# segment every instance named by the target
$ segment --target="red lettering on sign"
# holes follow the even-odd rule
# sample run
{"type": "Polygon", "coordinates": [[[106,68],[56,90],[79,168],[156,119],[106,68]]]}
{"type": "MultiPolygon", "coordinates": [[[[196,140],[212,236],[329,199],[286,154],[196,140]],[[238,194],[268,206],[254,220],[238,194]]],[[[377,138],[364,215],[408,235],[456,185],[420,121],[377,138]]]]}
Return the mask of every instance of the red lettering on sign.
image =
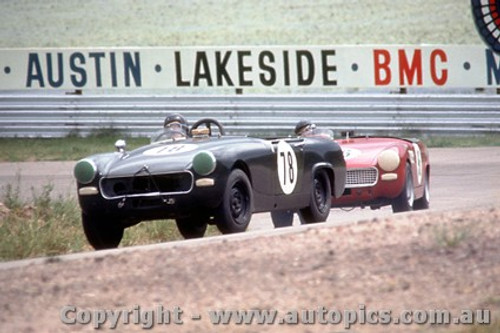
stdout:
{"type": "Polygon", "coordinates": [[[374,49],[374,68],[375,72],[374,75],[375,81],[375,85],[388,85],[391,81],[391,71],[389,65],[391,61],[391,57],[389,51],[378,49],[374,49]],[[384,78],[381,77],[383,73],[384,78]]]}
{"type": "Polygon", "coordinates": [[[448,77],[448,70],[445,69],[441,70],[440,76],[439,77],[437,71],[436,66],[437,58],[439,57],[440,58],[440,62],[443,63],[447,62],[447,58],[446,54],[443,50],[439,49],[432,51],[430,57],[430,71],[432,80],[436,85],[440,85],[440,86],[444,85],[447,81],[448,77]]]}
{"type": "Polygon", "coordinates": [[[448,61],[446,52],[441,49],[436,49],[432,50],[428,58],[423,56],[422,49],[417,49],[411,50],[399,49],[395,51],[380,49],[373,49],[374,73],[374,81],[376,86],[385,86],[393,84],[392,77],[393,71],[397,71],[398,82],[399,86],[422,86],[424,79],[424,72],[429,74],[431,82],[438,86],[442,86],[446,84],[448,79],[448,69],[444,66],[448,61]],[[392,63],[393,58],[397,58],[397,63],[392,63]]]}
{"type": "Polygon", "coordinates": [[[413,85],[414,79],[417,75],[417,85],[422,85],[422,61],[421,50],[418,49],[414,51],[414,54],[411,61],[411,64],[409,64],[405,51],[401,49],[402,50],[398,50],[399,66],[399,81],[400,85],[405,85],[405,77],[409,85],[413,85]]]}

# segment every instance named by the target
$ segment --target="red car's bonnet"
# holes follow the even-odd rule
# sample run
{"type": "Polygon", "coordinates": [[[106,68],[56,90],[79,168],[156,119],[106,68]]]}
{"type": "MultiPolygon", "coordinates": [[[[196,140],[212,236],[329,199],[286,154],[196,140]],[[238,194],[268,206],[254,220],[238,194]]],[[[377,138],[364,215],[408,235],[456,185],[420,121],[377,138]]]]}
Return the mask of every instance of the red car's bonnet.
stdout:
{"type": "MultiPolygon", "coordinates": [[[[341,139],[335,140],[341,147],[343,151],[347,168],[352,167],[350,168],[361,166],[365,167],[371,165],[375,166],[377,163],[377,158],[379,154],[385,150],[393,148],[398,149],[397,139],[393,138],[375,138],[373,137],[369,138],[361,137],[359,138],[341,139]]],[[[399,153],[401,157],[401,152],[399,152],[399,153]]]]}

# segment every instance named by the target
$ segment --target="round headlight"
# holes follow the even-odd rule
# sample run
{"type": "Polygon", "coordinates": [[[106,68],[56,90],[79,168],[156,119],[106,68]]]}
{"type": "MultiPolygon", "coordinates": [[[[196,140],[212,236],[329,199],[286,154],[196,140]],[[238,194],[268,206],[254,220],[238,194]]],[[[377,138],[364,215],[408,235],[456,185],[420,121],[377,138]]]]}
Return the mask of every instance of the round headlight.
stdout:
{"type": "Polygon", "coordinates": [[[83,160],[78,161],[74,168],[74,175],[78,182],[79,182],[83,184],[87,184],[93,181],[97,173],[97,168],[95,164],[92,160],[87,159],[83,159],[83,160]]]}
{"type": "Polygon", "coordinates": [[[195,155],[192,162],[194,171],[200,175],[205,176],[211,173],[215,170],[216,164],[216,159],[212,152],[208,151],[201,151],[195,155]]]}
{"type": "Polygon", "coordinates": [[[398,154],[395,150],[386,150],[379,154],[377,161],[379,166],[383,171],[390,172],[396,170],[399,165],[400,161],[400,158],[398,154]]]}

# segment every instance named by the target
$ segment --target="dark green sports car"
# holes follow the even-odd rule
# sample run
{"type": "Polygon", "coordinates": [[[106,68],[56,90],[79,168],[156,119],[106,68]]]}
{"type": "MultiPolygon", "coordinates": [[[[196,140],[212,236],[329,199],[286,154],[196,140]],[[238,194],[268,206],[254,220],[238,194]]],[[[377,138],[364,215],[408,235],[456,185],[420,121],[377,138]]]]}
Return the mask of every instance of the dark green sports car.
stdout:
{"type": "Polygon", "coordinates": [[[96,249],[101,249],[117,247],[122,239],[124,229],[143,221],[158,219],[174,219],[181,234],[186,238],[203,237],[208,224],[215,224],[222,233],[232,233],[245,231],[251,219],[252,213],[290,211],[298,212],[303,220],[309,223],[325,221],[329,215],[332,197],[340,197],[344,191],[345,181],[345,161],[339,145],[329,138],[280,138],[266,139],[247,137],[226,136],[222,125],[216,119],[206,118],[195,123],[190,130],[188,136],[180,138],[166,132],[150,144],[128,152],[122,139],[117,142],[115,152],[92,155],[77,162],[74,169],[82,215],[82,224],[89,243],[96,249]]]}

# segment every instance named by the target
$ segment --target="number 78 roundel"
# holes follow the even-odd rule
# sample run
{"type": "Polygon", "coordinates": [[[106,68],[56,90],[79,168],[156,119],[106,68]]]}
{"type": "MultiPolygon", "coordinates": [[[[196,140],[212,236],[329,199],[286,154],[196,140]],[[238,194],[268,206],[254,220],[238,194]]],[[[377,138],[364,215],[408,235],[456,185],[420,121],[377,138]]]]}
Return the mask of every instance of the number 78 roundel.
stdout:
{"type": "Polygon", "coordinates": [[[297,183],[297,174],[298,170],[297,163],[297,159],[295,153],[293,149],[288,143],[284,141],[280,141],[277,146],[277,167],[279,183],[283,193],[287,195],[291,194],[294,190],[297,183]]]}

